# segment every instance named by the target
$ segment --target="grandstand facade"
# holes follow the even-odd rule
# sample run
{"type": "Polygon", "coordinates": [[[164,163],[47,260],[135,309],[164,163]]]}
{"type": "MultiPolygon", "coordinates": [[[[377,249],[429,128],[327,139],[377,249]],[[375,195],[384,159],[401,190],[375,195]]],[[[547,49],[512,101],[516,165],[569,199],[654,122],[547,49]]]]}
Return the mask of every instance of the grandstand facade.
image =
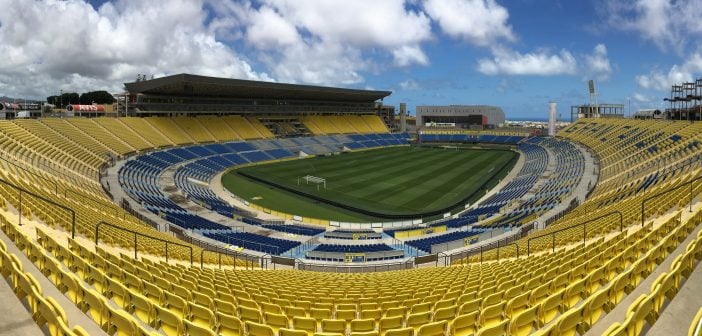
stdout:
{"type": "Polygon", "coordinates": [[[416,106],[416,121],[417,127],[451,127],[467,129],[468,128],[480,129],[487,128],[495,128],[502,127],[505,122],[505,115],[503,111],[500,107],[483,105],[450,105],[446,106],[416,106]]]}
{"type": "Polygon", "coordinates": [[[189,74],[181,74],[124,84],[128,94],[127,114],[131,116],[164,115],[168,116],[187,115],[222,115],[227,114],[283,116],[293,114],[309,115],[320,114],[375,114],[376,102],[390,95],[389,91],[362,90],[256,81],[202,76],[189,74]]]}

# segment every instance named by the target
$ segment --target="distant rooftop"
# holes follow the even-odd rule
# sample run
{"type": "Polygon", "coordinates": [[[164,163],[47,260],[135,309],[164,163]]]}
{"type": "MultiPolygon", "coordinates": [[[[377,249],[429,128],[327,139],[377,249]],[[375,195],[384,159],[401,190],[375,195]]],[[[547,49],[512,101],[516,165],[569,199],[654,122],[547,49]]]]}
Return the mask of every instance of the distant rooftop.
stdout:
{"type": "Polygon", "coordinates": [[[267,99],[319,101],[347,101],[372,102],[389,96],[392,92],[388,91],[364,90],[280,83],[213,77],[187,74],[180,74],[124,84],[127,90],[134,95],[138,93],[145,94],[179,96],[198,96],[255,99],[267,99]]]}

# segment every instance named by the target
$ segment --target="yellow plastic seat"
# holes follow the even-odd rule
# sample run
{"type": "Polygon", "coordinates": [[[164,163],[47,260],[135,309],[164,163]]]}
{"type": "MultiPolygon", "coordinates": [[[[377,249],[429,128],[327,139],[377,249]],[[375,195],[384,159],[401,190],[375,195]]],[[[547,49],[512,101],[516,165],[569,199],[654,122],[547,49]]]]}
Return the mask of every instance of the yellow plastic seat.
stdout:
{"type": "Polygon", "coordinates": [[[273,328],[264,324],[257,323],[250,321],[245,321],[246,330],[249,336],[276,336],[276,333],[273,328]]]}
{"type": "Polygon", "coordinates": [[[132,316],[126,312],[122,310],[118,310],[108,306],[109,324],[107,333],[111,335],[126,336],[136,335],[138,331],[137,324],[134,320],[132,316]]]}
{"type": "Polygon", "coordinates": [[[509,332],[508,327],[511,320],[505,320],[489,327],[481,328],[475,336],[499,336],[508,335],[509,332]]]}
{"type": "Polygon", "coordinates": [[[410,314],[407,318],[406,326],[414,328],[416,332],[422,325],[427,324],[431,322],[431,313],[429,312],[423,312],[425,313],[410,314]]]}
{"type": "MultiPolygon", "coordinates": [[[[37,301],[36,308],[33,312],[36,322],[39,327],[46,325],[50,335],[62,335],[64,330],[68,329],[65,313],[57,302],[53,298],[49,297],[45,298],[40,296],[36,296],[37,301]]],[[[34,296],[39,293],[35,292],[28,295],[34,296]]]]}
{"type": "Polygon", "coordinates": [[[410,310],[410,314],[422,313],[431,311],[432,305],[431,303],[425,302],[426,303],[422,303],[416,304],[411,306],[410,310]]]}
{"type": "Polygon", "coordinates": [[[321,327],[323,332],[338,333],[345,334],[346,332],[346,322],[345,320],[333,319],[323,319],[322,322],[321,327]]]}
{"type": "Polygon", "coordinates": [[[385,335],[385,333],[389,330],[402,328],[403,326],[403,318],[399,316],[395,316],[397,317],[387,317],[379,319],[378,328],[381,334],[381,335],[385,335]]]}
{"type": "Polygon", "coordinates": [[[285,313],[288,318],[301,317],[307,317],[309,316],[307,312],[304,308],[292,306],[287,306],[284,308],[285,312],[285,313]]]}
{"type": "Polygon", "coordinates": [[[506,316],[509,317],[516,316],[529,307],[529,298],[532,292],[526,292],[516,296],[507,301],[506,308],[505,306],[506,312],[506,316]]]}
{"type": "Polygon", "coordinates": [[[474,335],[477,330],[478,316],[479,312],[475,311],[474,312],[467,314],[457,316],[450,324],[451,335],[458,336],[469,336],[474,335]]]}
{"type": "Polygon", "coordinates": [[[481,310],[479,317],[479,324],[481,328],[488,328],[501,322],[505,318],[504,313],[506,304],[505,300],[501,302],[487,307],[481,310]]]}
{"type": "Polygon", "coordinates": [[[183,320],[184,326],[185,335],[192,336],[217,336],[217,334],[211,329],[195,323],[188,320],[183,320]]]}
{"type": "Polygon", "coordinates": [[[182,319],[183,318],[169,310],[165,308],[159,306],[155,306],[156,312],[156,316],[154,324],[154,328],[161,331],[168,336],[178,336],[182,335],[184,329],[182,319]]]}
{"type": "Polygon", "coordinates": [[[244,327],[243,323],[237,317],[219,312],[216,313],[217,321],[217,331],[220,335],[225,336],[242,336],[245,334],[244,327]]]}
{"type": "Polygon", "coordinates": [[[456,316],[457,307],[455,306],[448,306],[450,307],[441,308],[437,310],[435,310],[433,318],[433,321],[437,322],[440,321],[448,321],[453,320],[456,316]]]}
{"type": "Polygon", "coordinates": [[[309,336],[313,333],[309,333],[303,330],[298,330],[283,328],[282,328],[278,330],[279,336],[309,336]]]}
{"type": "Polygon", "coordinates": [[[509,325],[510,335],[519,336],[525,335],[529,335],[532,331],[538,329],[538,318],[537,314],[538,306],[536,306],[525,310],[513,316],[509,325]]]}
{"type": "Polygon", "coordinates": [[[269,326],[273,329],[276,334],[280,328],[289,328],[289,322],[287,316],[282,314],[278,314],[266,312],[264,315],[265,320],[265,324],[269,326]]]}
{"type": "Polygon", "coordinates": [[[416,336],[441,336],[446,334],[447,328],[447,321],[441,321],[437,322],[433,322],[422,325],[417,331],[416,336]]]}
{"type": "Polygon", "coordinates": [[[539,326],[543,327],[545,325],[549,323],[561,312],[562,308],[562,301],[564,290],[562,290],[549,296],[545,299],[543,301],[538,307],[539,326]]]}
{"type": "Polygon", "coordinates": [[[216,312],[221,313],[232,316],[236,316],[238,315],[238,311],[236,307],[233,303],[224,301],[218,299],[214,299],[213,301],[215,310],[216,312]]]}
{"type": "Polygon", "coordinates": [[[631,305],[627,313],[627,318],[624,324],[628,334],[633,335],[640,335],[643,328],[646,323],[652,326],[654,322],[652,313],[653,307],[653,297],[642,293],[631,305]]]}
{"type": "Polygon", "coordinates": [[[312,318],[300,317],[293,317],[293,329],[298,330],[303,330],[310,333],[313,333],[318,330],[321,326],[321,320],[319,326],[316,320],[312,318]]]}
{"type": "Polygon", "coordinates": [[[481,299],[479,298],[463,303],[459,308],[458,314],[460,314],[461,315],[479,311],[481,306],[481,299]]]}
{"type": "MultiPolygon", "coordinates": [[[[697,336],[702,335],[702,308],[700,308],[694,317],[690,325],[688,332],[688,336],[697,336]]],[[[699,242],[702,239],[698,239],[699,242]]]]}
{"type": "Polygon", "coordinates": [[[383,313],[381,309],[369,309],[367,310],[362,310],[360,313],[360,318],[363,319],[372,319],[376,321],[377,322],[383,317],[383,313]]]}
{"type": "Polygon", "coordinates": [[[260,303],[261,310],[264,314],[265,313],[283,314],[283,312],[282,308],[278,305],[274,303],[265,302],[261,302],[263,303],[260,303]]]}
{"type": "Polygon", "coordinates": [[[209,329],[213,329],[215,325],[216,321],[214,313],[207,307],[194,303],[190,302],[188,309],[189,313],[188,320],[197,325],[203,328],[209,329]]]}
{"type": "Polygon", "coordinates": [[[353,319],[350,324],[350,328],[351,332],[366,332],[375,330],[375,320],[373,319],[353,319]]]}
{"type": "Polygon", "coordinates": [[[351,331],[350,336],[377,336],[380,334],[376,331],[355,332],[351,331]]]}
{"type": "Polygon", "coordinates": [[[134,314],[138,319],[147,324],[151,324],[155,318],[155,314],[154,305],[145,297],[141,295],[135,293],[130,295],[130,306],[127,311],[134,314]]]}
{"type": "Polygon", "coordinates": [[[581,335],[585,333],[584,323],[583,316],[583,310],[585,306],[581,305],[576,308],[567,311],[556,320],[553,330],[557,335],[572,336],[581,335]]]}
{"type": "Polygon", "coordinates": [[[81,310],[89,315],[95,323],[99,326],[104,330],[106,330],[109,318],[107,310],[108,303],[106,299],[96,291],[92,289],[84,289],[84,293],[83,302],[81,306],[81,310]]]}
{"type": "Polygon", "coordinates": [[[607,313],[611,310],[612,306],[611,302],[609,301],[609,297],[608,288],[606,287],[590,296],[584,303],[583,316],[583,326],[585,330],[589,330],[600,318],[603,314],[607,313]]]}
{"type": "Polygon", "coordinates": [[[164,307],[181,318],[186,318],[189,314],[188,309],[188,305],[186,300],[170,292],[164,292],[164,307]]]}
{"type": "MultiPolygon", "coordinates": [[[[60,281],[61,285],[59,287],[60,291],[68,296],[69,299],[75,304],[80,304],[83,300],[84,292],[80,285],[80,280],[76,276],[71,273],[66,272],[62,274],[60,281]]],[[[46,263],[48,264],[52,264],[52,260],[46,263]]]]}
{"type": "Polygon", "coordinates": [[[399,316],[404,318],[406,314],[406,308],[404,307],[393,307],[395,308],[390,308],[386,310],[385,309],[385,313],[384,317],[392,317],[399,316]]]}
{"type": "Polygon", "coordinates": [[[406,328],[402,328],[392,329],[387,331],[383,333],[381,333],[381,336],[413,336],[414,334],[414,328],[408,327],[406,328]]]}
{"type": "Polygon", "coordinates": [[[261,313],[258,309],[254,308],[244,307],[239,307],[239,318],[243,321],[241,322],[246,322],[248,321],[256,323],[261,323],[263,322],[263,318],[261,313]]]}

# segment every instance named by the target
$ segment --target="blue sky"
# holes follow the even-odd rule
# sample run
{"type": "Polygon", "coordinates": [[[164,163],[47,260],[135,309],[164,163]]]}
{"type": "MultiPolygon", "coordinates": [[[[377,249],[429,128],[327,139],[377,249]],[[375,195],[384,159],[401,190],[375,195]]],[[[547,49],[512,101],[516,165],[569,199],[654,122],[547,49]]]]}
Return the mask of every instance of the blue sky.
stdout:
{"type": "Polygon", "coordinates": [[[587,103],[587,79],[596,79],[600,102],[631,104],[631,109],[662,107],[662,99],[669,94],[670,85],[702,77],[702,2],[693,0],[523,1],[469,0],[356,0],[352,1],[288,0],[203,0],[25,1],[0,0],[0,54],[5,55],[0,67],[0,96],[43,98],[60,90],[81,92],[102,89],[120,93],[123,82],[133,81],[138,74],[161,76],[184,72],[224,77],[386,90],[394,91],[385,103],[396,105],[406,101],[413,112],[416,105],[445,104],[488,104],[502,106],[508,117],[545,117],[548,101],[557,101],[562,117],[569,117],[569,105],[587,103]]]}

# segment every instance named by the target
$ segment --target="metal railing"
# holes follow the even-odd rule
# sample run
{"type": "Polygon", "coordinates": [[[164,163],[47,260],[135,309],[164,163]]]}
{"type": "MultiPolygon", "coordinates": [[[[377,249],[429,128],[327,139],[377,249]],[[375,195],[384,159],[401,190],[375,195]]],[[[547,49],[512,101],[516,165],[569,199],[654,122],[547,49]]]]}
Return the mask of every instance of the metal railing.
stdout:
{"type": "Polygon", "coordinates": [[[555,242],[556,234],[565,231],[569,230],[576,227],[583,226],[583,244],[585,244],[587,239],[587,231],[586,226],[587,224],[610,216],[618,213],[620,220],[620,232],[623,232],[623,214],[620,210],[615,210],[584,222],[569,226],[555,231],[532,237],[527,240],[527,256],[531,255],[530,254],[530,244],[532,240],[541,238],[549,236],[552,236],[552,249],[555,253],[555,242]]]}
{"type": "Polygon", "coordinates": [[[354,273],[377,272],[397,270],[411,269],[415,267],[414,257],[401,261],[389,263],[355,265],[318,264],[316,263],[307,263],[299,259],[295,259],[295,269],[302,270],[325,272],[342,273],[354,273]]]}
{"type": "Polygon", "coordinates": [[[22,213],[22,197],[23,193],[28,194],[43,201],[58,207],[66,211],[71,213],[71,235],[72,239],[75,239],[75,230],[76,218],[74,210],[56,202],[46,198],[33,192],[20,187],[2,179],[0,179],[0,183],[4,184],[10,187],[19,191],[19,207],[18,211],[19,215],[19,220],[18,225],[21,225],[22,213]]]}
{"type": "Polygon", "coordinates": [[[647,202],[660,196],[679,189],[689,185],[689,211],[692,212],[693,188],[693,183],[701,179],[702,179],[702,176],[698,176],[693,179],[682,184],[678,186],[665,190],[661,191],[642,200],[641,207],[641,226],[644,227],[645,217],[645,206],[647,202]]]}
{"type": "Polygon", "coordinates": [[[168,241],[164,239],[148,235],[143,234],[133,230],[125,228],[109,223],[105,221],[101,221],[96,224],[95,231],[95,245],[97,249],[99,242],[99,229],[101,225],[105,225],[124,231],[134,234],[134,258],[137,259],[138,255],[138,238],[139,236],[163,242],[165,243],[165,258],[168,262],[168,250],[169,244],[179,246],[186,248],[190,250],[190,262],[192,267],[194,262],[193,257],[193,250],[192,246],[187,245],[174,242],[168,241]]]}
{"type": "Polygon", "coordinates": [[[481,264],[483,261],[483,257],[484,253],[495,249],[499,249],[504,247],[513,245],[518,240],[524,237],[535,228],[535,224],[533,223],[522,226],[518,229],[511,231],[516,233],[495,241],[465,250],[460,251],[449,254],[445,259],[444,266],[450,266],[454,260],[466,260],[473,256],[479,255],[481,264]]]}

